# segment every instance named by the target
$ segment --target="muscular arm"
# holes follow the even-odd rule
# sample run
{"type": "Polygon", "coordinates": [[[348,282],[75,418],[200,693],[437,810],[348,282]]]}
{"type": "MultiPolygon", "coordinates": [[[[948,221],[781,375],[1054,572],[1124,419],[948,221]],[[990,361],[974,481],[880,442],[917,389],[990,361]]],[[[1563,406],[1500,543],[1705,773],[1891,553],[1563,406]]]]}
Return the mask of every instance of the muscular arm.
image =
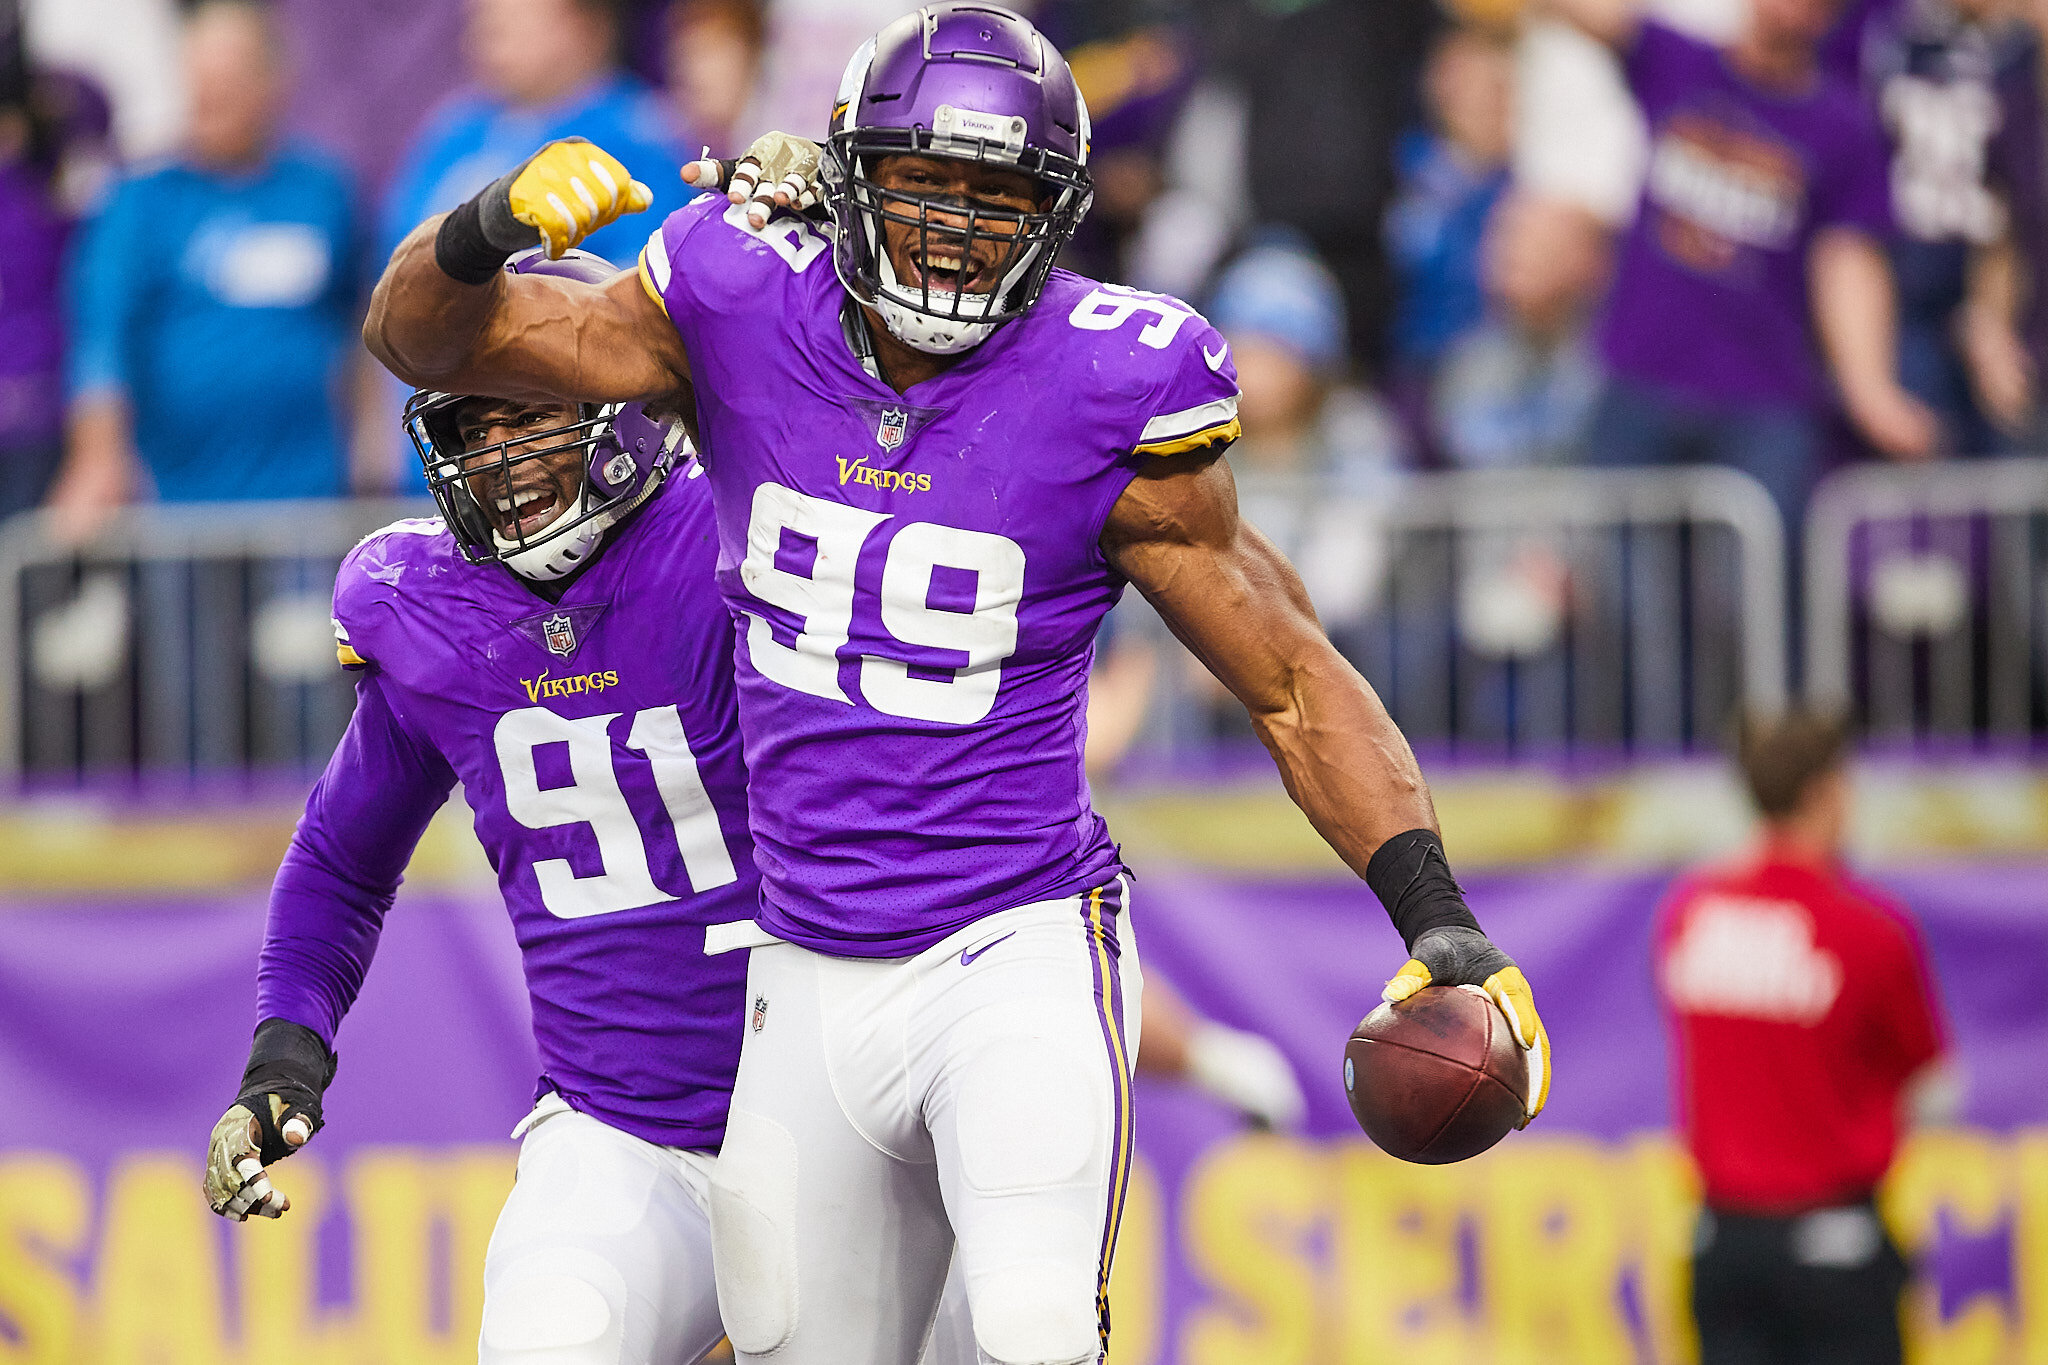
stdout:
{"type": "Polygon", "coordinates": [[[1273,755],[1289,794],[1325,839],[1361,877],[1379,844],[1410,829],[1437,829],[1429,793],[1409,746],[1369,684],[1337,653],[1318,624],[1297,573],[1270,542],[1238,517],[1234,480],[1222,459],[1196,455],[1162,461],[1133,480],[1112,511],[1102,539],[1106,556],[1146,596],[1174,632],[1245,705],[1261,739],[1273,755]]]}
{"type": "Polygon", "coordinates": [[[437,266],[434,252],[439,216],[417,227],[398,247],[374,290],[363,331],[365,345],[395,376],[416,386],[529,400],[549,398],[593,402],[674,401],[687,387],[689,367],[678,332],[642,285],[637,271],[624,271],[600,287],[554,276],[498,274],[487,284],[472,286],[454,281],[437,266]]]}

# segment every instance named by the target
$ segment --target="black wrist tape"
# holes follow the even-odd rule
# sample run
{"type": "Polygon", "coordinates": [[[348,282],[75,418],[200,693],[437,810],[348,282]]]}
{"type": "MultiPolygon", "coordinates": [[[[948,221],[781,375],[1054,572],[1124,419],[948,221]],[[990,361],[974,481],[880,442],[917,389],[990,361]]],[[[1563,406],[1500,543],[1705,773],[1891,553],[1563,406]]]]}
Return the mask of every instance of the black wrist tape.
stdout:
{"type": "Polygon", "coordinates": [[[1431,929],[1454,927],[1478,930],[1478,924],[1465,902],[1462,891],[1451,874],[1440,837],[1430,830],[1418,829],[1399,834],[1383,843],[1370,859],[1366,872],[1366,881],[1381,901],[1405,946],[1412,952],[1418,939],[1431,929]]]}
{"type": "Polygon", "coordinates": [[[459,283],[475,286],[489,284],[512,254],[540,243],[539,231],[513,217],[510,200],[511,186],[527,165],[526,161],[447,215],[437,233],[434,252],[439,269],[459,283]]]}
{"type": "Polygon", "coordinates": [[[282,1129],[291,1117],[303,1115],[316,1133],[322,1125],[321,1098],[334,1075],[338,1059],[309,1028],[279,1018],[268,1018],[258,1025],[237,1100],[256,1116],[262,1137],[260,1158],[267,1165],[297,1150],[283,1141],[282,1129]]]}
{"type": "Polygon", "coordinates": [[[474,286],[487,285],[499,272],[513,251],[499,249],[486,238],[482,227],[479,197],[464,203],[447,215],[438,231],[435,242],[435,261],[442,272],[459,283],[474,286]]]}

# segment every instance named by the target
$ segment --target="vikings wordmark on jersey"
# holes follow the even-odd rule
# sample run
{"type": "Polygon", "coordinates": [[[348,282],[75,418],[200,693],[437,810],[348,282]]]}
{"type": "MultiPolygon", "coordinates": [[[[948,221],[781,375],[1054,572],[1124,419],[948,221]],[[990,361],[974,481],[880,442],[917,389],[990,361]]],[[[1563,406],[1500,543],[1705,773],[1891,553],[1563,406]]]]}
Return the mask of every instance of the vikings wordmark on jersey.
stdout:
{"type": "Polygon", "coordinates": [[[755,230],[740,210],[710,196],[672,215],[641,254],[642,281],[679,329],[692,363],[719,522],[719,586],[743,623],[738,682],[754,775],[753,827],[764,881],[763,926],[779,937],[833,954],[912,955],[990,911],[1077,893],[1115,878],[1120,863],[1082,774],[1085,687],[1096,626],[1123,588],[1098,546],[1109,511],[1145,457],[1227,442],[1237,434],[1235,374],[1221,336],[1181,302],[1053,271],[1035,307],[902,396],[866,370],[841,331],[842,288],[820,230],[801,218],[779,217],[755,230]]]}

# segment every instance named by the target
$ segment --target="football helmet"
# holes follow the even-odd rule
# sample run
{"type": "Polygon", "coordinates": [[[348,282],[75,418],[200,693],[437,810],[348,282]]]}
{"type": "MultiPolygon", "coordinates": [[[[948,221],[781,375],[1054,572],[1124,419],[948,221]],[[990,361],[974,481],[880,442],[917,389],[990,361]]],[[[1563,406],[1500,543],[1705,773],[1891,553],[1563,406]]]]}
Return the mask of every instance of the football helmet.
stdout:
{"type": "MultiPolygon", "coordinates": [[[[637,404],[583,404],[574,423],[523,432],[514,438],[466,452],[457,421],[459,406],[474,396],[422,389],[415,392],[403,411],[404,426],[424,466],[428,487],[465,558],[473,564],[501,563],[530,580],[549,581],[563,577],[584,563],[613,524],[654,494],[669,473],[684,435],[681,423],[658,424],[637,404]],[[518,467],[574,449],[583,453],[581,494],[544,526],[531,533],[503,533],[486,511],[484,499],[510,503],[518,467]]],[[[601,284],[617,273],[615,266],[590,252],[572,249],[555,261],[537,247],[513,256],[504,267],[513,273],[550,275],[601,284]]]]}
{"type": "Polygon", "coordinates": [[[949,0],[896,20],[858,50],[841,81],[822,169],[827,207],[837,226],[833,264],[852,297],[874,308],[894,337],[929,354],[958,354],[984,341],[1000,325],[1023,315],[1039,297],[1056,257],[1086,214],[1093,194],[1087,163],[1090,132],[1086,105],[1064,58],[1026,19],[998,6],[949,0]],[[873,176],[879,160],[896,153],[952,158],[1016,169],[1034,178],[1042,194],[1040,211],[1014,212],[980,206],[954,197],[884,189],[873,176]],[[898,279],[885,245],[884,224],[902,224],[918,231],[922,258],[935,240],[966,260],[977,241],[994,240],[1002,247],[991,292],[952,291],[898,279]]]}

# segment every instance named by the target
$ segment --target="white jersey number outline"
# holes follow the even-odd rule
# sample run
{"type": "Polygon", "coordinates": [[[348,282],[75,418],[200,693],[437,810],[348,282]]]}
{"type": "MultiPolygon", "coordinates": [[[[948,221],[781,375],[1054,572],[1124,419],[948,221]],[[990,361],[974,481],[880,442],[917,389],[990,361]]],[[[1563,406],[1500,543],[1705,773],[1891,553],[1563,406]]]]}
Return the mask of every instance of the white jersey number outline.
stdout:
{"type": "MultiPolygon", "coordinates": [[[[914,677],[910,670],[935,671],[908,661],[866,653],[860,660],[859,685],[866,702],[880,712],[910,719],[965,726],[983,720],[994,706],[1004,663],[1016,650],[1025,565],[1023,547],[1003,536],[927,522],[902,524],[888,547],[877,605],[882,626],[904,644],[964,654],[965,664],[948,667],[950,678],[914,677]],[[974,604],[970,612],[934,608],[927,603],[935,573],[941,567],[975,574],[974,604]]],[[[838,650],[847,644],[856,598],[855,569],[868,536],[892,517],[806,495],[770,481],[756,487],[741,577],[750,594],[800,619],[799,633],[791,646],[775,640],[767,617],[749,611],[747,642],[750,660],[763,675],[793,690],[852,704],[839,680],[838,650]],[[785,530],[813,543],[812,561],[807,575],[776,565],[785,530]]]]}
{"type": "MultiPolygon", "coordinates": [[[[677,900],[653,881],[643,835],[614,768],[609,727],[623,712],[570,719],[540,706],[506,712],[498,721],[493,737],[502,775],[507,812],[523,826],[537,831],[577,822],[590,825],[598,845],[601,871],[579,878],[566,858],[540,859],[532,865],[544,905],[555,917],[574,920],[677,900]],[[572,779],[567,786],[541,789],[534,756],[539,745],[566,743],[572,779]]],[[[684,733],[677,705],[644,709],[635,714],[625,747],[646,754],[656,787],[671,822],[693,895],[733,883],[737,876],[713,806],[684,733]]]]}

